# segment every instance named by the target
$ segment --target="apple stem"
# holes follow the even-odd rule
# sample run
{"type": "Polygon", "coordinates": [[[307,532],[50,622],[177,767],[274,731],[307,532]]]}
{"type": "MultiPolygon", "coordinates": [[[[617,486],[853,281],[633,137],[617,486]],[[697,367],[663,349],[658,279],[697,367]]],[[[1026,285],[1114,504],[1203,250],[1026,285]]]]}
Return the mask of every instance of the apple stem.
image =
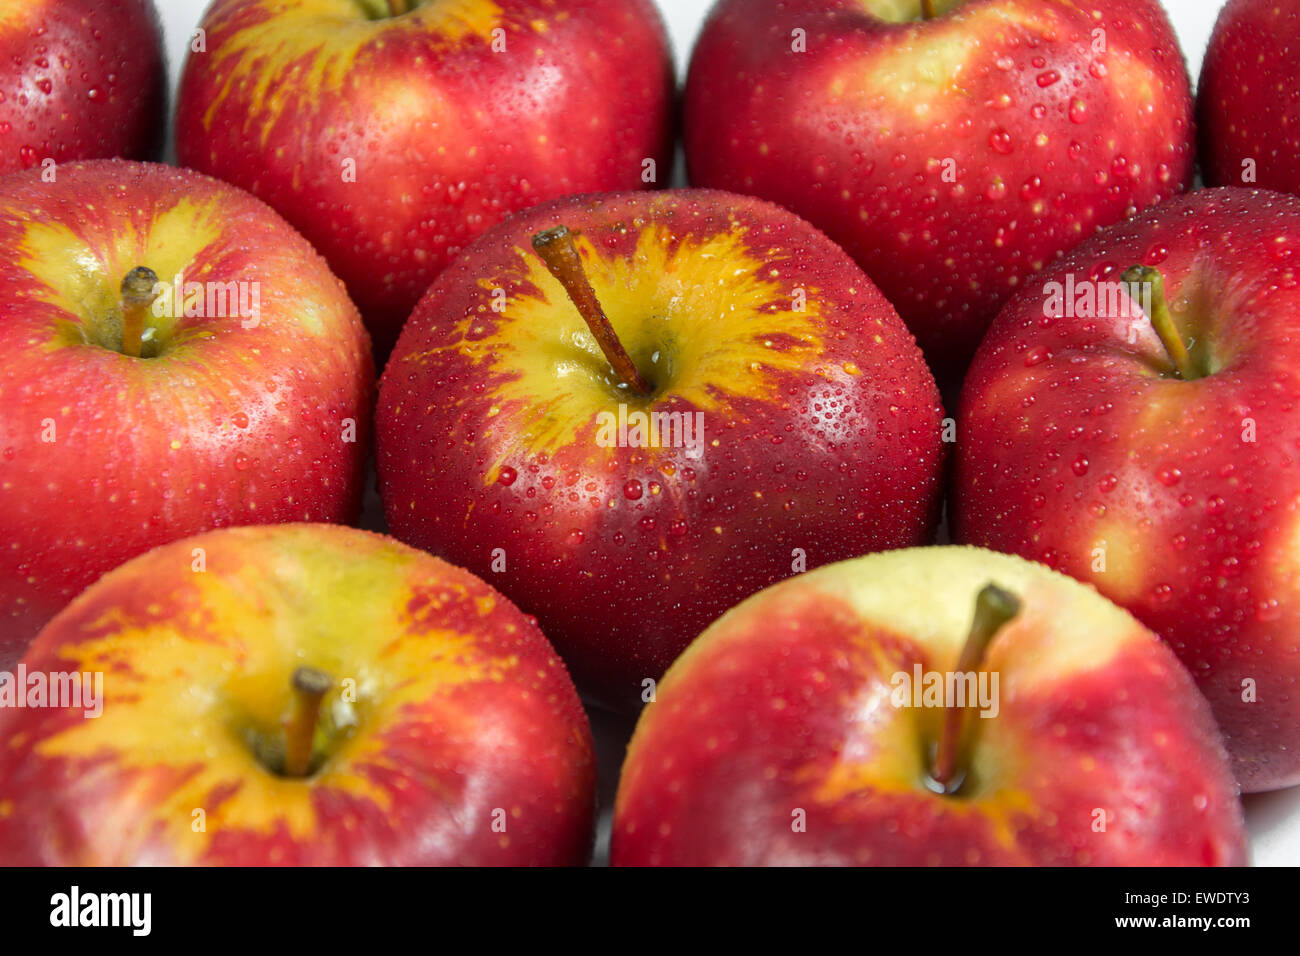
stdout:
{"type": "Polygon", "coordinates": [[[533,247],[550,272],[561,284],[589,328],[609,363],[619,378],[641,396],[650,396],[655,390],[642,376],[621,343],[597,298],[588,278],[571,232],[562,225],[535,235],[532,240],[533,247]]]}
{"type": "Polygon", "coordinates": [[[1189,352],[1174,322],[1166,301],[1162,274],[1158,269],[1149,266],[1135,265],[1124,272],[1122,276],[1123,281],[1130,284],[1139,283],[1149,287],[1151,307],[1148,318],[1165,348],[1179,378],[1190,380],[1197,377],[1189,352]]]}
{"type": "Polygon", "coordinates": [[[413,0],[387,0],[389,9],[392,17],[398,17],[410,12],[414,5],[413,0]]]}
{"type": "Polygon", "coordinates": [[[928,20],[934,19],[936,15],[933,3],[933,0],[921,0],[921,10],[923,19],[928,20]]]}
{"type": "Polygon", "coordinates": [[[158,277],[154,271],[146,267],[136,267],[125,276],[120,287],[123,316],[122,354],[137,358],[141,356],[143,335],[148,311],[157,297],[158,277]]]}
{"type": "MultiPolygon", "coordinates": [[[[1016,595],[990,582],[977,594],[972,622],[955,671],[961,674],[978,671],[991,642],[1001,629],[1019,613],[1022,604],[1016,595]]],[[[931,772],[932,779],[943,788],[943,793],[955,793],[965,775],[958,773],[958,756],[965,720],[971,704],[968,700],[966,706],[958,707],[949,702],[945,712],[943,725],[931,772]]]]}
{"type": "Polygon", "coordinates": [[[309,773],[321,703],[324,696],[335,683],[328,674],[310,667],[299,667],[294,671],[291,682],[295,696],[293,713],[286,723],[286,742],[284,772],[288,777],[305,777],[309,773]]]}

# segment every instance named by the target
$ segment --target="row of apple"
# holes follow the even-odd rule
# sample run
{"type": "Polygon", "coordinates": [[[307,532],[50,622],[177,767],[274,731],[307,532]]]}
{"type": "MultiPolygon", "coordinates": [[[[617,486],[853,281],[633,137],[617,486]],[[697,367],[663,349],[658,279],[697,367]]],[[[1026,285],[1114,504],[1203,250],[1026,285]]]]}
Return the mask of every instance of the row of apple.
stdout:
{"type": "MultiPolygon", "coordinates": [[[[1235,0],[1225,9],[1206,56],[1196,104],[1176,37],[1158,0],[1100,0],[1087,9],[1021,0],[863,0],[720,0],[695,45],[683,102],[683,135],[691,182],[774,200],[817,225],[864,267],[900,313],[938,372],[961,373],[998,310],[1026,279],[1093,232],[1191,187],[1196,166],[1196,121],[1207,182],[1294,191],[1298,176],[1289,13],[1263,0],[1235,0]]],[[[264,0],[213,2],[191,37],[175,111],[175,146],[181,164],[249,190],[274,207],[324,255],[365,317],[380,358],[388,356],[402,325],[431,282],[477,235],[513,211],[562,196],[644,188],[669,179],[674,143],[674,78],[669,42],[652,0],[582,0],[557,9],[547,0],[473,0],[458,4],[381,0],[342,10],[264,0]]],[[[0,20],[12,67],[0,108],[0,172],[91,157],[155,158],[164,127],[165,77],[160,30],[150,0],[42,0],[0,20]]]]}
{"type": "MultiPolygon", "coordinates": [[[[224,529],[163,546],[107,574],[57,617],[24,659],[25,674],[62,674],[83,693],[98,674],[105,698],[93,718],[85,700],[49,700],[0,711],[0,863],[31,865],[279,865],[583,864],[591,857],[597,770],[587,718],[559,659],[536,625],[480,579],[383,536],[319,523],[224,529]]],[[[613,864],[1241,865],[1248,858],[1241,806],[1209,708],[1167,645],[1092,590],[1040,565],[977,549],[931,546],[863,557],[799,575],[750,598],[712,625],[673,666],[641,718],[624,763],[614,808],[613,864]],[[934,689],[961,654],[960,667],[979,668],[978,694],[958,706],[934,689]]]]}
{"type": "MultiPolygon", "coordinates": [[[[381,383],[375,436],[386,519],[397,537],[481,574],[536,617],[585,691],[616,707],[653,699],[629,758],[619,808],[615,857],[631,862],[915,862],[933,832],[935,862],[1120,862],[1132,846],[1164,862],[1238,862],[1245,852],[1231,775],[1203,703],[1151,634],[1098,598],[1054,598],[1069,582],[986,553],[928,549],[810,574],[803,610],[754,645],[773,654],[697,668],[745,611],[725,616],[660,687],[655,681],[692,638],[739,599],[809,566],[934,540],[947,438],[959,449],[951,500],[956,537],[1059,566],[1134,611],[1178,652],[1213,706],[1242,786],[1264,790],[1297,780],[1290,559],[1295,488],[1287,366],[1294,200],[1242,190],[1196,193],[1105,232],[1032,279],[994,326],[967,380],[955,429],[944,417],[933,377],[893,306],[840,248],[782,208],[720,192],[626,194],[548,203],[490,230],[443,269],[408,321],[381,383]],[[1040,741],[966,729],[960,799],[919,792],[886,807],[877,772],[918,789],[933,768],[914,758],[941,737],[930,719],[867,706],[893,665],[952,665],[976,591],[990,579],[1022,585],[1026,612],[1005,633],[1003,728],[1023,724],[1040,741]],[[856,761],[843,762],[844,741],[802,750],[780,741],[822,724],[843,730],[866,715],[892,730],[855,738],[856,761]],[[1048,288],[1097,290],[1124,281],[1141,308],[1085,309],[1048,288]],[[1010,785],[1033,743],[1067,762],[1059,779],[1038,770],[1010,785]],[[835,649],[831,631],[861,629],[862,659],[835,649]],[[1016,679],[1018,654],[1060,660],[1016,679]],[[854,683],[822,699],[814,690],[847,670],[854,683]],[[818,665],[785,674],[782,663],[798,649],[818,665]],[[1052,709],[1020,692],[1048,687],[1052,709]]],[[[66,711],[23,710],[0,794],[0,848],[29,861],[256,860],[335,862],[472,859],[572,861],[590,813],[590,745],[569,718],[567,679],[530,687],[448,593],[475,592],[479,612],[508,602],[442,567],[372,608],[357,596],[397,587],[392,573],[304,556],[330,547],[331,532],[319,528],[181,542],[113,572],[57,618],[23,661],[36,674],[69,660],[138,684],[84,727],[66,711]],[[367,646],[330,649],[286,639],[289,628],[320,634],[328,621],[338,634],[466,635],[410,651],[440,666],[379,674],[367,646]],[[398,825],[427,855],[405,858],[340,836],[417,779],[428,802],[398,825]],[[188,788],[185,749],[157,730],[183,695],[231,746],[188,788]],[[277,729],[302,659],[341,691],[324,713],[277,729]],[[146,779],[168,798],[111,835],[93,821],[129,813],[146,779]],[[540,784],[502,769],[532,723],[540,784]],[[268,649],[231,638],[268,619],[286,622],[268,649]],[[529,703],[498,721],[481,683],[529,703]],[[487,801],[434,811],[429,789],[487,801]],[[477,688],[448,712],[452,670],[477,688]],[[294,750],[315,775],[307,791],[286,768],[294,750]],[[527,793],[557,813],[552,830],[520,799],[527,793]],[[425,738],[472,748],[482,766],[425,738]],[[438,683],[390,694],[416,673],[438,683]],[[229,550],[229,569],[213,574],[210,554],[229,550]]],[[[7,415],[0,498],[11,548],[2,555],[10,656],[89,582],[148,548],[223,524],[354,520],[369,442],[373,368],[358,313],[317,252],[249,195],[186,172],[117,162],[48,166],[0,183],[0,240],[12,343],[0,374],[7,415]],[[146,270],[154,286],[133,312],[128,279],[146,270]]],[[[209,11],[206,41],[221,51],[221,16],[286,50],[302,31],[228,2],[209,11]]],[[[476,51],[469,19],[453,27],[423,6],[390,22],[476,51]]],[[[286,129],[312,105],[290,101],[293,77],[256,93],[286,129]]],[[[353,252],[396,246],[422,260],[420,235],[389,233],[376,247],[343,230],[353,252]]],[[[478,38],[508,64],[512,32],[485,15],[478,38]]],[[[226,62],[216,101],[270,69],[226,62]]],[[[1102,46],[1092,80],[1134,70],[1133,56],[1102,46]]],[[[744,605],[777,623],[797,581],[744,605]]],[[[928,206],[954,217],[975,159],[928,206]]],[[[339,231],[353,207],[318,196],[313,208],[339,231]]],[[[831,17],[788,51],[806,57],[842,18],[831,17]]],[[[410,554],[349,535],[334,550],[410,554]]],[[[341,183],[374,192],[340,149],[341,183]]],[[[212,147],[213,161],[249,156],[249,126],[239,148],[212,147]]],[[[796,136],[774,134],[761,155],[788,155],[796,136]]],[[[915,29],[965,29],[975,13],[915,29]]],[[[294,220],[281,183],[265,197],[294,220]]],[[[424,153],[404,153],[418,184],[424,153]]]]}

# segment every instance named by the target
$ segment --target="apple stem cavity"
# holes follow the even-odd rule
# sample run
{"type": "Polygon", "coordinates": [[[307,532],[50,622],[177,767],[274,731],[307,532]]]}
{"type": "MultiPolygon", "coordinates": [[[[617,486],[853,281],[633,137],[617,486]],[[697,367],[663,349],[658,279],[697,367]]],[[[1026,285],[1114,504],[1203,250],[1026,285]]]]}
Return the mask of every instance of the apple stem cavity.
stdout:
{"type": "Polygon", "coordinates": [[[590,283],[571,232],[566,226],[561,226],[536,234],[532,240],[533,247],[550,272],[561,284],[589,328],[614,372],[629,388],[642,396],[650,396],[655,389],[643,377],[619,340],[590,283]]]}
{"type": "Polygon", "coordinates": [[[409,12],[414,8],[416,4],[415,0],[387,0],[388,6],[392,17],[399,17],[409,12]]]}
{"type": "Polygon", "coordinates": [[[158,275],[148,267],[136,267],[125,276],[120,286],[121,302],[123,315],[122,354],[137,358],[141,357],[147,313],[158,295],[158,275]]]}
{"type": "Polygon", "coordinates": [[[286,723],[286,741],[284,765],[284,775],[291,777],[300,778],[309,776],[314,748],[314,738],[319,719],[320,707],[323,697],[334,686],[334,681],[328,674],[310,667],[299,667],[294,671],[291,682],[295,697],[293,713],[286,723]]]}
{"type": "MultiPolygon", "coordinates": [[[[972,622],[955,671],[962,674],[977,671],[984,659],[988,646],[1005,625],[1017,616],[1022,606],[1018,596],[990,582],[977,594],[972,622]]],[[[944,794],[956,794],[965,777],[965,769],[959,766],[958,757],[967,714],[971,707],[969,700],[965,706],[958,707],[949,701],[945,711],[941,734],[930,775],[944,794]]]]}
{"type": "Polygon", "coordinates": [[[1162,274],[1157,268],[1136,264],[1124,272],[1121,279],[1127,284],[1144,284],[1149,291],[1150,308],[1148,318],[1161,341],[1178,377],[1185,380],[1191,380],[1199,377],[1189,352],[1174,322],[1166,301],[1162,274]]]}

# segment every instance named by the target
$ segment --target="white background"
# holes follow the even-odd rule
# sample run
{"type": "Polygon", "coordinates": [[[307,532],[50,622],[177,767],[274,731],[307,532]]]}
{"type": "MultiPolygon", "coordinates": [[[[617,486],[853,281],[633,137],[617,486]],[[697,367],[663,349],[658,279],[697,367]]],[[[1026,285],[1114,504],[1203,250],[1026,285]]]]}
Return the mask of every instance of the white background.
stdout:
{"type": "MultiPolygon", "coordinates": [[[[1263,865],[1300,865],[1300,786],[1284,792],[1246,797],[1247,817],[1251,831],[1254,862],[1263,865]]],[[[1197,79],[1205,49],[1216,17],[1223,4],[1220,0],[1163,0],[1186,56],[1193,83],[1197,79]]],[[[174,91],[190,36],[207,5],[207,0],[155,0],[163,18],[174,91]]],[[[680,76],[684,80],[691,47],[711,4],[705,0],[657,0],[671,33],[680,76]]],[[[621,747],[626,729],[605,715],[592,714],[602,746],[602,768],[617,767],[621,756],[616,749],[621,747]]],[[[612,794],[612,780],[602,780],[602,798],[606,811],[612,794]]],[[[601,827],[602,845],[607,834],[607,813],[601,827]]]]}

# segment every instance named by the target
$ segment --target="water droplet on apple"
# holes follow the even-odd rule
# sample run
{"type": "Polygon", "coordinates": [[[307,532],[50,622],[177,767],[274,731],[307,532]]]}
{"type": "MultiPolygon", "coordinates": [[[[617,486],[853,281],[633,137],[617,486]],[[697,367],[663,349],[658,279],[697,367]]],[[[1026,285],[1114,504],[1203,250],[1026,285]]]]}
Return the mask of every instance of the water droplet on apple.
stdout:
{"type": "Polygon", "coordinates": [[[1036,79],[1038,87],[1046,88],[1058,82],[1062,78],[1058,70],[1052,69],[1039,74],[1036,79]]]}
{"type": "Polygon", "coordinates": [[[1143,255],[1143,263],[1149,266],[1154,266],[1163,262],[1168,258],[1169,250],[1165,245],[1157,243],[1149,247],[1143,255]]]}
{"type": "Polygon", "coordinates": [[[1026,367],[1034,367],[1051,358],[1052,356],[1051,350],[1044,346],[1035,346],[1027,351],[1025,356],[1024,363],[1026,367]]]}
{"type": "Polygon", "coordinates": [[[637,500],[641,498],[643,494],[642,483],[638,480],[633,479],[626,482],[623,488],[624,497],[630,500],[637,500]]]}
{"type": "Polygon", "coordinates": [[[992,149],[1001,154],[1010,154],[1013,150],[1013,141],[1011,136],[1005,129],[999,128],[991,132],[989,138],[989,144],[992,149]]]}
{"type": "Polygon", "coordinates": [[[509,466],[504,466],[499,470],[498,482],[504,486],[509,486],[513,484],[517,478],[517,471],[513,468],[509,466]]]}
{"type": "Polygon", "coordinates": [[[1082,99],[1076,98],[1071,101],[1068,111],[1068,115],[1071,122],[1078,124],[1082,124],[1087,120],[1088,114],[1088,109],[1086,104],[1082,99]]]}

